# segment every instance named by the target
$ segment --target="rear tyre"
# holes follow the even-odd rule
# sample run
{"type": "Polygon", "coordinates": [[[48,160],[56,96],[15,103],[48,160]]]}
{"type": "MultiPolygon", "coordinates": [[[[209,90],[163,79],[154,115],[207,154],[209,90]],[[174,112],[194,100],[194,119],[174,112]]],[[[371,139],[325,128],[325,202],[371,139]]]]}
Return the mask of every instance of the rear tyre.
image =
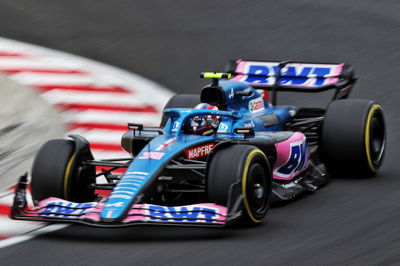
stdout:
{"type": "Polygon", "coordinates": [[[262,222],[269,208],[272,190],[271,170],[267,158],[263,152],[254,146],[246,145],[233,145],[216,152],[211,161],[209,166],[207,182],[208,196],[210,201],[220,205],[227,206],[231,187],[235,183],[240,182],[241,193],[243,197],[242,202],[242,216],[237,224],[248,226],[258,224],[262,222]]]}
{"type": "Polygon", "coordinates": [[[332,102],[328,107],[322,127],[320,151],[321,157],[330,175],[339,176],[367,177],[374,175],[382,164],[385,150],[386,141],[384,115],[381,106],[374,102],[369,100],[346,99],[332,102]]]}
{"type": "MultiPolygon", "coordinates": [[[[170,108],[192,108],[196,106],[196,105],[200,103],[200,97],[199,95],[187,94],[176,94],[168,101],[164,108],[164,110],[170,108]]],[[[168,116],[164,115],[163,115],[160,126],[162,128],[165,126],[169,118],[168,116]]]]}
{"type": "Polygon", "coordinates": [[[82,163],[80,154],[75,154],[75,143],[71,140],[57,139],[46,142],[41,148],[37,154],[33,164],[31,186],[33,199],[36,201],[51,197],[55,197],[76,202],[83,202],[93,200],[94,196],[94,189],[87,187],[95,175],[95,170],[93,166],[83,171],[77,171],[82,163]]]}

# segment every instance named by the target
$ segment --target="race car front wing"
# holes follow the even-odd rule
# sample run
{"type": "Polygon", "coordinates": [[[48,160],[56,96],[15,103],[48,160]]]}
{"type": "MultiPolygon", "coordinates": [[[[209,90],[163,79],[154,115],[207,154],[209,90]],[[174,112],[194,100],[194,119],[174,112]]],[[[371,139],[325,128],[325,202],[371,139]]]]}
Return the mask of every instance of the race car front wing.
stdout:
{"type": "Polygon", "coordinates": [[[76,203],[53,197],[39,201],[37,205],[33,206],[28,206],[26,189],[28,184],[26,176],[22,176],[16,188],[14,201],[11,211],[10,218],[18,220],[27,220],[49,222],[72,222],[103,227],[120,227],[141,224],[189,225],[212,226],[223,227],[229,221],[227,213],[228,208],[212,203],[203,203],[181,206],[165,206],[150,204],[133,204],[125,218],[119,222],[108,222],[101,219],[100,214],[106,203],[97,202],[76,203]]]}

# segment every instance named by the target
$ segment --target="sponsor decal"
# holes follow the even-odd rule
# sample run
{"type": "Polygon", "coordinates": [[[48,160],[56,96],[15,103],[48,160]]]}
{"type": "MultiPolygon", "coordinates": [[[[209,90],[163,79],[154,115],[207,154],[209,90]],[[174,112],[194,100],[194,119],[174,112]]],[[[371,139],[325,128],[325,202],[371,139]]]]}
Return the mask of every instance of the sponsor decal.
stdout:
{"type": "Polygon", "coordinates": [[[166,154],[162,152],[143,152],[143,154],[138,158],[141,159],[150,159],[159,160],[166,154]]]}
{"type": "Polygon", "coordinates": [[[218,131],[220,133],[224,133],[228,132],[229,126],[227,123],[223,122],[221,122],[219,126],[218,131]]]}
{"type": "Polygon", "coordinates": [[[250,101],[249,102],[249,111],[252,112],[256,112],[264,109],[264,102],[262,97],[257,98],[250,101]]]}
{"type": "Polygon", "coordinates": [[[132,198],[131,196],[124,195],[115,194],[111,195],[108,199],[108,200],[113,199],[117,199],[115,198],[122,199],[128,199],[128,200],[132,198]]]}
{"type": "MultiPolygon", "coordinates": [[[[162,206],[150,204],[136,204],[132,205],[129,211],[129,215],[125,218],[123,222],[147,221],[164,222],[186,222],[209,223],[215,223],[220,224],[226,222],[227,209],[226,207],[217,205],[212,203],[201,203],[203,204],[198,204],[182,206],[162,206]]],[[[74,203],[62,200],[52,201],[44,200],[48,202],[36,213],[41,216],[53,218],[85,219],[91,221],[100,221],[100,213],[103,207],[106,208],[104,216],[106,218],[112,218],[119,208],[124,206],[124,202],[105,203],[105,204],[96,202],[86,203],[74,203]]]]}
{"type": "Polygon", "coordinates": [[[124,178],[124,180],[128,180],[130,179],[134,180],[138,179],[142,180],[146,179],[146,177],[137,175],[128,175],[130,174],[126,175],[125,173],[124,178]]]}
{"type": "Polygon", "coordinates": [[[148,220],[157,221],[170,221],[181,222],[185,221],[192,222],[203,222],[212,223],[218,214],[215,209],[207,207],[197,206],[192,207],[190,206],[174,207],[170,207],[153,205],[149,205],[148,214],[151,218],[148,220]]]}
{"type": "Polygon", "coordinates": [[[172,132],[176,132],[178,129],[180,125],[180,122],[179,121],[175,121],[172,128],[172,132]]]}
{"type": "Polygon", "coordinates": [[[297,179],[295,182],[291,182],[287,184],[282,184],[282,187],[287,188],[295,187],[297,185],[298,181],[297,179]]]}
{"type": "Polygon", "coordinates": [[[147,172],[133,171],[129,171],[125,173],[127,174],[131,174],[136,175],[134,174],[139,175],[148,175],[148,173],[147,172]]]}
{"type": "Polygon", "coordinates": [[[170,139],[162,144],[155,150],[160,151],[162,151],[163,150],[178,139],[178,138],[175,137],[175,138],[170,139]]]}
{"type": "Polygon", "coordinates": [[[255,126],[254,121],[249,121],[251,122],[247,122],[243,124],[243,127],[253,127],[254,129],[255,126]]]}
{"type": "Polygon", "coordinates": [[[194,159],[202,157],[208,155],[212,150],[214,146],[214,143],[211,143],[207,144],[184,150],[185,153],[187,158],[190,159],[194,159]]]}
{"type": "Polygon", "coordinates": [[[287,178],[295,175],[303,170],[308,165],[307,148],[307,147],[305,139],[297,142],[291,143],[290,144],[290,153],[289,158],[285,163],[274,170],[274,175],[275,175],[282,178],[287,178]]]}
{"type": "Polygon", "coordinates": [[[229,99],[233,99],[234,95],[235,96],[234,90],[232,87],[229,94],[229,99]]]}
{"type": "MultiPolygon", "coordinates": [[[[336,65],[330,65],[326,66],[314,64],[294,64],[286,66],[281,73],[280,85],[296,85],[319,86],[331,82],[336,80],[334,79],[331,81],[325,78],[333,77],[335,70],[339,67],[336,65]]],[[[278,70],[277,64],[272,63],[254,63],[248,65],[248,70],[246,75],[244,81],[249,83],[264,84],[273,84],[275,79],[276,74],[278,70]]]]}
{"type": "Polygon", "coordinates": [[[40,216],[64,217],[66,217],[84,214],[87,209],[91,208],[96,207],[97,203],[76,203],[61,201],[56,201],[54,202],[50,202],[39,213],[40,216]]]}
{"type": "Polygon", "coordinates": [[[117,202],[115,203],[109,203],[104,206],[108,207],[122,207],[124,203],[125,202],[117,202]]]}

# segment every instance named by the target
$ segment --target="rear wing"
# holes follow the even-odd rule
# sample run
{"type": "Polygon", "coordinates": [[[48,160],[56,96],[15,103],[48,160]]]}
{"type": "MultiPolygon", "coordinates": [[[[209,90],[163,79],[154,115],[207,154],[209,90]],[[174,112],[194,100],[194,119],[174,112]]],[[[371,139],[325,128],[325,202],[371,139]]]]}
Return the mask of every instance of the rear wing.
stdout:
{"type": "Polygon", "coordinates": [[[335,89],[336,91],[333,97],[334,100],[347,98],[356,80],[354,77],[354,69],[350,64],[318,63],[305,63],[285,61],[286,62],[268,61],[263,61],[243,60],[232,60],[228,66],[227,72],[231,73],[233,76],[230,80],[240,81],[258,89],[262,89],[272,91],[274,95],[278,91],[313,92],[320,92],[335,89]]]}

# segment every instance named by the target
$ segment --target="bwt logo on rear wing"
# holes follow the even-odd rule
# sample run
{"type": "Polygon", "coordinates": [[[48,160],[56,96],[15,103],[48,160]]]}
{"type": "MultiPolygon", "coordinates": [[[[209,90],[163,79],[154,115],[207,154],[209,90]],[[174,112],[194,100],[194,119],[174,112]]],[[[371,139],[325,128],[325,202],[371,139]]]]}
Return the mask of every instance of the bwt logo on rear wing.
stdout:
{"type": "Polygon", "coordinates": [[[279,91],[288,91],[317,92],[332,89],[338,89],[335,98],[345,98],[348,94],[355,81],[353,67],[347,64],[308,63],[290,62],[285,63],[282,68],[279,67],[280,62],[257,61],[243,60],[238,60],[230,62],[229,71],[235,76],[230,80],[240,81],[248,84],[256,88],[271,90],[275,87],[279,91]],[[343,89],[347,89],[345,94],[343,89]]]}

